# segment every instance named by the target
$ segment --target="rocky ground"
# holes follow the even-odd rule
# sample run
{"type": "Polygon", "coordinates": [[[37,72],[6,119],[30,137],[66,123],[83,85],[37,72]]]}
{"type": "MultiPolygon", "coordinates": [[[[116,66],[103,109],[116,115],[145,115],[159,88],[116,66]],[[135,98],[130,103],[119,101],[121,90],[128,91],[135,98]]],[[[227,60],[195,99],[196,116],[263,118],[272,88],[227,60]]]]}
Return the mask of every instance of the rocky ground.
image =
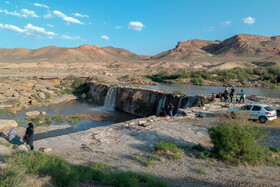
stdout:
{"type": "MultiPolygon", "coordinates": [[[[105,162],[109,164],[111,170],[120,171],[125,171],[130,170],[150,173],[166,181],[172,186],[245,186],[280,186],[279,174],[280,170],[279,166],[233,166],[216,159],[204,160],[196,158],[197,152],[191,149],[192,146],[201,143],[205,148],[212,147],[208,133],[208,128],[218,125],[220,118],[212,115],[218,111],[220,112],[228,110],[228,105],[218,101],[213,104],[208,104],[203,107],[196,107],[179,111],[189,115],[183,116],[176,116],[173,118],[152,116],[147,118],[140,118],[107,126],[93,128],[88,130],[79,131],[68,125],[35,127],[35,150],[43,150],[50,147],[48,154],[57,154],[62,156],[68,160],[71,164],[75,164],[89,165],[98,162],[105,162]],[[165,155],[159,155],[153,152],[153,147],[161,141],[170,141],[184,148],[184,152],[179,160],[173,160],[165,155]],[[150,158],[155,159],[147,165],[146,163],[150,158]],[[138,158],[143,158],[140,162],[138,158]],[[202,116],[198,118],[194,116],[202,116]]],[[[254,123],[271,132],[265,140],[272,146],[280,148],[280,125],[279,120],[270,122],[264,125],[258,123],[254,123]]],[[[1,155],[7,154],[10,150],[0,145],[1,155]]],[[[19,127],[17,132],[22,135],[26,132],[24,128],[19,127]]]]}

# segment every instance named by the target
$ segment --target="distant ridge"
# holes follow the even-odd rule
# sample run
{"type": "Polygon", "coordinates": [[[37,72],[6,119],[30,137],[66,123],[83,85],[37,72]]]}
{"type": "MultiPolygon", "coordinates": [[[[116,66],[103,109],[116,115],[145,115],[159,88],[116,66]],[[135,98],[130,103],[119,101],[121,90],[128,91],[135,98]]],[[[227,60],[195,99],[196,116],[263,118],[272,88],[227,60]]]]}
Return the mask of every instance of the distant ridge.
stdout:
{"type": "MultiPolygon", "coordinates": [[[[116,48],[111,46],[101,48],[97,45],[93,45],[85,44],[78,47],[70,48],[51,46],[47,46],[42,48],[31,50],[33,49],[18,48],[10,49],[0,48],[0,63],[36,63],[40,62],[57,63],[73,63],[77,64],[86,63],[94,63],[102,66],[104,65],[109,66],[114,64],[114,67],[119,67],[118,63],[125,63],[130,62],[141,63],[138,65],[133,65],[133,67],[141,67],[141,64],[151,67],[173,68],[195,67],[200,68],[205,66],[210,67],[213,62],[221,63],[233,61],[237,59],[236,63],[243,67],[241,59],[246,59],[253,58],[249,62],[256,66],[255,60],[260,61],[270,61],[270,64],[273,63],[279,64],[280,56],[280,36],[269,37],[256,35],[243,34],[239,34],[222,41],[211,41],[196,39],[185,41],[181,41],[172,49],[160,53],[153,56],[146,56],[138,55],[128,50],[120,48],[116,48]],[[203,62],[203,65],[197,63],[197,61],[203,62]],[[176,62],[183,62],[180,64],[176,64],[176,62]]],[[[122,67],[130,67],[127,65],[122,65],[122,67]]]]}

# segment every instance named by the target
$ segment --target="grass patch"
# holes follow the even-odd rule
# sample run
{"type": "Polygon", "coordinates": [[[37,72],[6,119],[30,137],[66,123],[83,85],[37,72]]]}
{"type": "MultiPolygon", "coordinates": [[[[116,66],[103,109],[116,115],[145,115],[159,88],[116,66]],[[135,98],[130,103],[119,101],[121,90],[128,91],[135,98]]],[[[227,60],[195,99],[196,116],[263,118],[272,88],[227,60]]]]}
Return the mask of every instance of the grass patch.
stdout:
{"type": "Polygon", "coordinates": [[[11,147],[12,144],[5,140],[1,138],[0,139],[0,145],[2,145],[6,147],[11,147]]]}
{"type": "Polygon", "coordinates": [[[0,173],[0,186],[3,187],[22,186],[23,186],[23,175],[22,171],[20,171],[14,168],[7,168],[2,171],[2,173],[0,173]]]}
{"type": "Polygon", "coordinates": [[[98,162],[96,163],[95,163],[91,166],[93,169],[104,170],[108,169],[109,167],[108,163],[102,162],[98,162]]]}
{"type": "Polygon", "coordinates": [[[31,96],[38,102],[42,102],[43,100],[36,94],[32,94],[31,96]]]}
{"type": "Polygon", "coordinates": [[[73,116],[69,121],[69,123],[74,124],[75,124],[84,118],[80,116],[73,116]]]}
{"type": "Polygon", "coordinates": [[[164,154],[168,155],[170,159],[176,160],[180,160],[181,159],[181,155],[183,152],[184,151],[175,144],[171,142],[160,142],[159,144],[153,147],[153,151],[157,153],[158,154],[164,154]]]}
{"type": "Polygon", "coordinates": [[[64,122],[64,115],[60,113],[55,113],[54,117],[53,118],[53,119],[56,123],[57,124],[64,122]]]}
{"type": "Polygon", "coordinates": [[[151,157],[147,159],[142,156],[138,154],[135,154],[133,157],[133,159],[138,161],[142,163],[145,167],[149,167],[154,165],[154,160],[156,160],[152,157],[151,157]]]}
{"type": "Polygon", "coordinates": [[[196,171],[198,174],[205,175],[207,174],[205,170],[201,168],[199,169],[196,170],[196,171]]]}
{"type": "MultiPolygon", "coordinates": [[[[87,166],[71,166],[62,158],[58,156],[48,155],[44,153],[35,151],[30,152],[26,153],[17,151],[17,152],[12,153],[8,160],[8,163],[15,167],[19,168],[19,170],[25,170],[28,174],[47,175],[51,176],[56,186],[75,186],[78,182],[91,181],[91,180],[100,181],[103,185],[118,186],[157,186],[168,186],[166,183],[150,175],[142,173],[128,172],[105,172],[99,169],[95,169],[94,166],[89,167],[87,166]]],[[[98,168],[100,168],[100,164],[98,164],[98,168]]],[[[101,163],[102,167],[105,165],[101,163]]]]}

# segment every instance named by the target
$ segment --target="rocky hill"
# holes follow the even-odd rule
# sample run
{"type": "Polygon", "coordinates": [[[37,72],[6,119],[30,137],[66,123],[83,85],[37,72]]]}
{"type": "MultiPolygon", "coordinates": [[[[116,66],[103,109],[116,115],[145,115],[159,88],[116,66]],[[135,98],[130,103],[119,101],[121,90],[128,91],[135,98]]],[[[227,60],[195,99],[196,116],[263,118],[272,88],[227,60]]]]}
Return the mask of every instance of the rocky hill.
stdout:
{"type": "Polygon", "coordinates": [[[190,68],[195,69],[224,69],[226,63],[226,69],[237,67],[252,67],[269,65],[280,65],[280,36],[269,37],[263,36],[243,34],[239,34],[223,41],[210,41],[197,39],[185,41],[180,41],[175,48],[165,51],[153,56],[144,56],[138,55],[125,49],[112,47],[111,46],[102,48],[96,45],[84,45],[74,48],[65,48],[53,46],[49,46],[34,50],[22,48],[10,49],[0,49],[0,65],[7,68],[7,64],[15,64],[8,67],[32,67],[45,66],[51,67],[60,64],[62,68],[66,65],[70,67],[87,66],[95,67],[95,69],[105,68],[134,69],[148,68],[154,70],[163,68],[174,69],[190,68]]]}

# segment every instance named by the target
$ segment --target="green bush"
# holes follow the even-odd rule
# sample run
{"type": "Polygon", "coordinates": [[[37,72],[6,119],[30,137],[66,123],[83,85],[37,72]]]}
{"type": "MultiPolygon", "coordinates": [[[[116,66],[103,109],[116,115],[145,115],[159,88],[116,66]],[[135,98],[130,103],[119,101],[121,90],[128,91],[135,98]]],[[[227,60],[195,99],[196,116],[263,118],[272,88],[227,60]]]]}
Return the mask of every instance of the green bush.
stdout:
{"type": "Polygon", "coordinates": [[[199,84],[203,83],[203,79],[201,77],[197,77],[193,79],[192,82],[194,84],[199,84]]]}
{"type": "Polygon", "coordinates": [[[78,122],[84,118],[80,116],[73,116],[69,121],[69,123],[74,124],[78,122]]]}
{"type": "Polygon", "coordinates": [[[251,125],[241,125],[237,123],[224,123],[209,129],[210,138],[214,146],[214,156],[222,159],[231,163],[238,163],[236,162],[244,163],[248,163],[252,165],[269,164],[274,164],[279,162],[279,159],[275,158],[272,152],[270,151],[268,146],[261,144],[262,139],[268,135],[268,132],[262,130],[258,127],[255,127],[251,125]]]}
{"type": "Polygon", "coordinates": [[[63,114],[57,113],[56,112],[53,118],[54,121],[58,124],[64,122],[64,118],[63,114]]]}
{"type": "Polygon", "coordinates": [[[183,152],[184,151],[175,144],[171,142],[160,142],[159,144],[153,147],[153,151],[154,151],[159,154],[164,154],[168,155],[170,159],[176,160],[180,160],[181,159],[181,155],[183,152]]]}

